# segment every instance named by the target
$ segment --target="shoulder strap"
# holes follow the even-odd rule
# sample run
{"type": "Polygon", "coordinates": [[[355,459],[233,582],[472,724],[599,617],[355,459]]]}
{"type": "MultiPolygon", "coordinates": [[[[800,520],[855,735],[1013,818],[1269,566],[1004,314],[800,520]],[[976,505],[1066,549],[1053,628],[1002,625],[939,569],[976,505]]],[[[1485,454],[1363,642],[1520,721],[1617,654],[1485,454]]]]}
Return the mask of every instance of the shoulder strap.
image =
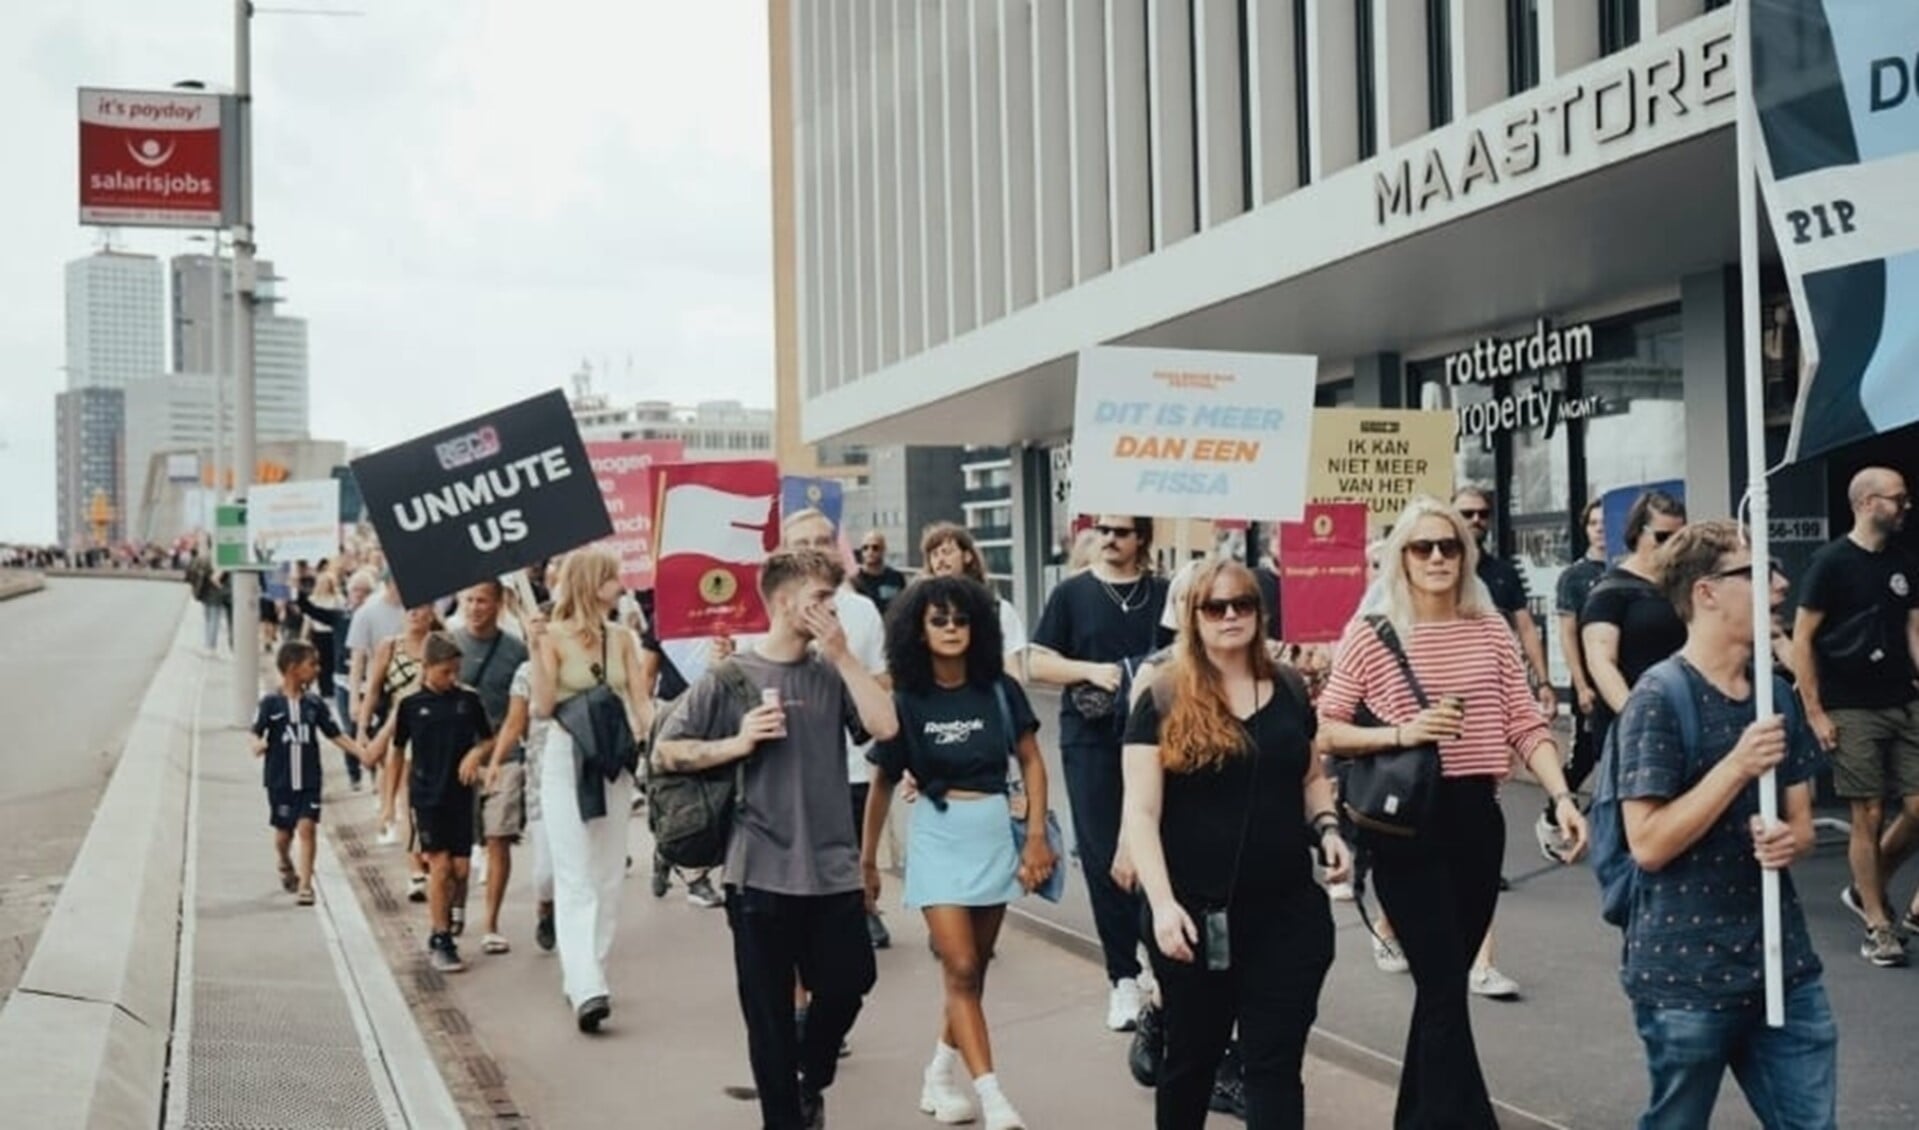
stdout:
{"type": "Polygon", "coordinates": [[[1687,678],[1677,657],[1669,657],[1648,670],[1641,679],[1651,681],[1673,711],[1679,726],[1681,737],[1689,757],[1696,752],[1700,736],[1700,725],[1697,706],[1687,678]]]}
{"type": "Polygon", "coordinates": [[[1391,653],[1418,705],[1422,710],[1430,707],[1430,701],[1412,668],[1408,657],[1393,625],[1384,615],[1370,615],[1366,618],[1380,641],[1391,653]]]}
{"type": "Polygon", "coordinates": [[[1009,757],[1015,753],[1019,743],[1019,739],[1003,677],[994,683],[994,694],[1002,727],[1008,743],[1009,757]]]}

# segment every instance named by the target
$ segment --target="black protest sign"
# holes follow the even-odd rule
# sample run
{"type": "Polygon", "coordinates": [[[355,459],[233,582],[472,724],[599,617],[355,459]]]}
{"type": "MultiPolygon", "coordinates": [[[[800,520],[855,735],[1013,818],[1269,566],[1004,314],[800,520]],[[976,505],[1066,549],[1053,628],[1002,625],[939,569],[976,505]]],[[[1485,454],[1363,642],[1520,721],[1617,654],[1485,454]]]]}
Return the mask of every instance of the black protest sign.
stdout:
{"type": "Polygon", "coordinates": [[[350,465],[405,604],[414,607],[482,581],[609,536],[613,527],[564,393],[556,390],[356,459],[350,465]]]}

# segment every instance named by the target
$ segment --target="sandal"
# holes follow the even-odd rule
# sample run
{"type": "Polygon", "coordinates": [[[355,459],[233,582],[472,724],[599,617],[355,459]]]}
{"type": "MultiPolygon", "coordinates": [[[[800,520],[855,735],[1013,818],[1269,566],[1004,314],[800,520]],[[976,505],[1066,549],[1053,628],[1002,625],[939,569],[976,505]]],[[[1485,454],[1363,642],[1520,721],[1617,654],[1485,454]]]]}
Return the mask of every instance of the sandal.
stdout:
{"type": "Polygon", "coordinates": [[[301,889],[297,892],[296,901],[298,906],[307,907],[315,905],[316,899],[315,892],[311,887],[301,889]]]}
{"type": "Polygon", "coordinates": [[[509,953],[511,948],[507,939],[497,933],[489,933],[484,936],[481,947],[483,953],[497,955],[509,953]]]}
{"type": "Polygon", "coordinates": [[[282,862],[279,867],[279,872],[281,884],[284,891],[291,893],[297,890],[299,886],[299,880],[295,867],[289,862],[282,862]]]}

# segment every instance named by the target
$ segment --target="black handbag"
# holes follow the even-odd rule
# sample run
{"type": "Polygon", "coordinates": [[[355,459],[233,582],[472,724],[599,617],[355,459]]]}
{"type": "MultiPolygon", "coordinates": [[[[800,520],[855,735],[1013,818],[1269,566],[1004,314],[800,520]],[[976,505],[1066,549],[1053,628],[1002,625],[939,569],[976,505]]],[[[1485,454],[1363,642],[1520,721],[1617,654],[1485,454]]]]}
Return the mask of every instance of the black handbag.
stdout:
{"type": "Polygon", "coordinates": [[[1840,673],[1856,676],[1870,676],[1889,655],[1887,644],[1884,613],[1878,605],[1874,604],[1822,629],[1815,637],[1815,648],[1819,656],[1830,664],[1840,673]]]}
{"type": "MultiPolygon", "coordinates": [[[[1440,763],[1437,744],[1427,743],[1349,759],[1340,799],[1342,811],[1347,820],[1362,833],[1405,840],[1416,838],[1429,821],[1436,803],[1440,777],[1440,763]]],[[[1391,623],[1383,616],[1368,616],[1367,621],[1395,659],[1408,686],[1422,711],[1431,704],[1413,669],[1391,623]]],[[[1363,708],[1360,724],[1383,724],[1363,708]]]]}

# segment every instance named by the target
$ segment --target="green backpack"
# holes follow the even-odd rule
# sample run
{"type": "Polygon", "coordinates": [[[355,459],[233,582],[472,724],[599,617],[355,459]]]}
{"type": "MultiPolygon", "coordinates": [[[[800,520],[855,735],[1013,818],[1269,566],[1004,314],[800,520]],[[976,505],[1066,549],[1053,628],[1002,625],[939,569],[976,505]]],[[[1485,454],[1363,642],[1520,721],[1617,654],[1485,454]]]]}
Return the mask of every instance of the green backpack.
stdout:
{"type": "MultiPolygon", "coordinates": [[[[736,816],[744,804],[744,776],[747,759],[699,771],[680,773],[664,771],[656,765],[659,740],[669,721],[683,710],[689,695],[683,695],[669,708],[658,713],[650,735],[646,785],[648,824],[661,860],[678,868],[701,869],[722,866],[736,816]]],[[[738,706],[742,714],[759,706],[760,692],[740,665],[730,659],[718,663],[709,672],[728,702],[738,706]]]]}

